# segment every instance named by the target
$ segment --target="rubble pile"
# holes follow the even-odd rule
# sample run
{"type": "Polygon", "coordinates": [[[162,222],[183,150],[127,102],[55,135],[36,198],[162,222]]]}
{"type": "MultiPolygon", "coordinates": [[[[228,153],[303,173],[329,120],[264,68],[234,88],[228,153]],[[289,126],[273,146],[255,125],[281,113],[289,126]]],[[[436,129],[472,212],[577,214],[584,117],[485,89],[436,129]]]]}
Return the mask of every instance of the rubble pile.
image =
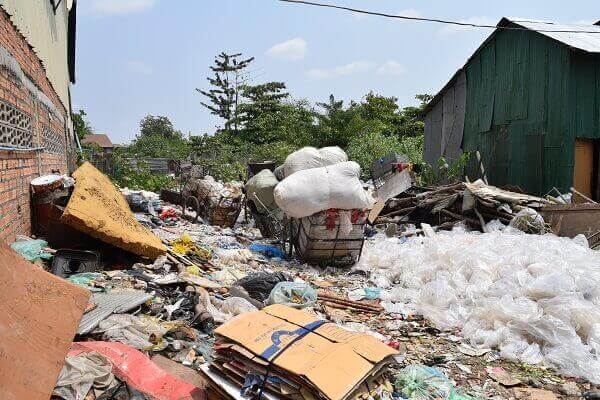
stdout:
{"type": "Polygon", "coordinates": [[[413,224],[426,223],[443,230],[450,230],[458,224],[466,225],[470,229],[485,231],[487,223],[493,220],[497,220],[504,224],[515,223],[520,224],[520,229],[534,233],[544,233],[547,229],[535,210],[539,210],[543,206],[549,204],[548,200],[524,194],[500,189],[486,184],[482,180],[471,183],[464,182],[431,188],[414,187],[389,200],[384,209],[380,213],[376,223],[386,223],[413,224]]]}

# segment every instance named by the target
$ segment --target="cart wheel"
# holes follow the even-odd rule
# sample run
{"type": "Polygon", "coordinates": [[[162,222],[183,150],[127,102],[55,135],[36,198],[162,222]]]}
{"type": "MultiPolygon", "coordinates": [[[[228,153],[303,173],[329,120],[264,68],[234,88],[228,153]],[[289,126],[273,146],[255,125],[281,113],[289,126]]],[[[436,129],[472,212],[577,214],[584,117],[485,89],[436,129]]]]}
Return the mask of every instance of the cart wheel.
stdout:
{"type": "Polygon", "coordinates": [[[183,214],[185,217],[187,208],[191,205],[194,210],[196,211],[196,215],[195,216],[191,221],[192,223],[196,223],[198,219],[200,212],[200,204],[198,199],[194,196],[189,196],[185,198],[183,205],[183,214]]]}

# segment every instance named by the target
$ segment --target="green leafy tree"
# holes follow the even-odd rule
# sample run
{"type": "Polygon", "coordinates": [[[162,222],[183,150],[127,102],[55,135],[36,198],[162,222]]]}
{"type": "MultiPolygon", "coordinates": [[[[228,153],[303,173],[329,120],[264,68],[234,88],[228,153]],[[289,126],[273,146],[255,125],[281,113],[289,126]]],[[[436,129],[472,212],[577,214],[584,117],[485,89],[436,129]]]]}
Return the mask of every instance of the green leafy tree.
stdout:
{"type": "Polygon", "coordinates": [[[87,116],[86,112],[82,109],[79,109],[77,112],[72,114],[73,127],[75,132],[81,141],[86,135],[93,133],[93,130],[86,118],[87,116]]]}
{"type": "Polygon", "coordinates": [[[140,123],[140,128],[139,137],[160,136],[169,139],[177,138],[181,138],[182,136],[181,132],[175,130],[172,123],[168,117],[164,116],[158,116],[148,115],[142,119],[140,123]]]}
{"type": "Polygon", "coordinates": [[[231,130],[232,126],[237,133],[238,127],[238,108],[240,101],[240,91],[244,83],[243,75],[242,71],[255,59],[253,58],[241,59],[242,53],[230,54],[223,52],[215,57],[214,65],[210,67],[215,76],[206,78],[212,87],[208,90],[195,89],[200,93],[206,97],[209,101],[200,103],[213,114],[218,116],[225,121],[225,130],[231,130]]]}
{"type": "Polygon", "coordinates": [[[186,159],[191,153],[189,142],[185,139],[180,131],[174,129],[173,125],[169,118],[162,116],[156,116],[148,115],[141,120],[140,125],[140,131],[131,145],[127,146],[124,150],[128,155],[133,157],[168,158],[179,160],[186,159]]]}
{"type": "Polygon", "coordinates": [[[421,102],[418,106],[410,106],[403,108],[400,114],[400,120],[397,132],[396,132],[399,137],[409,136],[416,136],[424,134],[424,117],[423,112],[425,107],[433,97],[433,96],[426,94],[419,94],[414,97],[421,102]]]}

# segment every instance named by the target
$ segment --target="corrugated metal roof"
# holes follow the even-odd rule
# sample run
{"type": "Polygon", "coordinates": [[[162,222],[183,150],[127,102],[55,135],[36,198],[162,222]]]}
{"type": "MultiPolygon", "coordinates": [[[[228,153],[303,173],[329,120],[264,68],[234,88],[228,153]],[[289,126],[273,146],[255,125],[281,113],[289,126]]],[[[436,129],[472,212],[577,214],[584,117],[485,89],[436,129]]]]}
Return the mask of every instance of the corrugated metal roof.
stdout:
{"type": "Polygon", "coordinates": [[[543,35],[560,42],[572,48],[577,49],[591,53],[600,53],[600,26],[594,25],[564,24],[559,24],[550,22],[526,19],[522,18],[515,18],[510,17],[502,19],[498,25],[499,27],[508,25],[510,23],[535,31],[543,35]],[[569,31],[574,31],[579,33],[573,33],[569,31]]]}
{"type": "Polygon", "coordinates": [[[91,300],[97,307],[82,316],[77,332],[80,336],[86,334],[93,330],[99,323],[113,313],[123,313],[137,307],[153,297],[154,295],[139,291],[130,291],[126,292],[104,293],[94,293],[91,300]]]}
{"type": "MultiPolygon", "coordinates": [[[[547,21],[543,21],[517,17],[503,17],[496,26],[500,28],[511,25],[524,28],[536,32],[559,42],[571,48],[591,53],[600,53],[600,28],[600,20],[594,25],[564,24],[559,24],[547,21]],[[565,31],[575,31],[580,33],[563,32],[565,31]],[[562,32],[549,32],[551,31],[564,31],[562,32]]],[[[423,110],[421,114],[425,115],[430,112],[443,96],[446,91],[451,87],[459,74],[466,66],[479,52],[501,29],[496,29],[486,38],[473,54],[467,60],[462,68],[455,72],[446,84],[432,99],[423,110]]]]}

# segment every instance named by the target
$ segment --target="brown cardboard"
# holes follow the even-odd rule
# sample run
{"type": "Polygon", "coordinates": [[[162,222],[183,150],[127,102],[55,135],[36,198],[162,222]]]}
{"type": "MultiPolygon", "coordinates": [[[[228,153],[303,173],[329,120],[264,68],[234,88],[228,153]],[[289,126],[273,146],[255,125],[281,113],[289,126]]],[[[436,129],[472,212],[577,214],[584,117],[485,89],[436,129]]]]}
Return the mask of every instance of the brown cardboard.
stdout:
{"type": "Polygon", "coordinates": [[[135,254],[152,259],[166,253],[166,248],[158,238],[136,220],[125,199],[112,182],[89,162],[85,162],[72,174],[76,181],[74,191],[60,220],[63,223],[100,240],[135,254]]]}
{"type": "Polygon", "coordinates": [[[240,315],[218,328],[215,333],[239,344],[259,357],[266,358],[278,367],[307,380],[331,400],[342,399],[359,385],[366,376],[380,368],[380,364],[397,352],[368,334],[350,332],[332,323],[325,323],[299,339],[297,334],[287,332],[302,332],[302,328],[318,320],[313,315],[282,305],[272,305],[259,311],[240,315]],[[280,341],[277,351],[270,357],[264,355],[265,350],[272,346],[277,337],[280,341]],[[298,339],[283,351],[280,351],[294,339],[298,339]]]}
{"type": "Polygon", "coordinates": [[[27,261],[0,240],[0,400],[45,400],[49,399],[85,308],[90,294],[87,290],[48,273],[27,261]]]}

